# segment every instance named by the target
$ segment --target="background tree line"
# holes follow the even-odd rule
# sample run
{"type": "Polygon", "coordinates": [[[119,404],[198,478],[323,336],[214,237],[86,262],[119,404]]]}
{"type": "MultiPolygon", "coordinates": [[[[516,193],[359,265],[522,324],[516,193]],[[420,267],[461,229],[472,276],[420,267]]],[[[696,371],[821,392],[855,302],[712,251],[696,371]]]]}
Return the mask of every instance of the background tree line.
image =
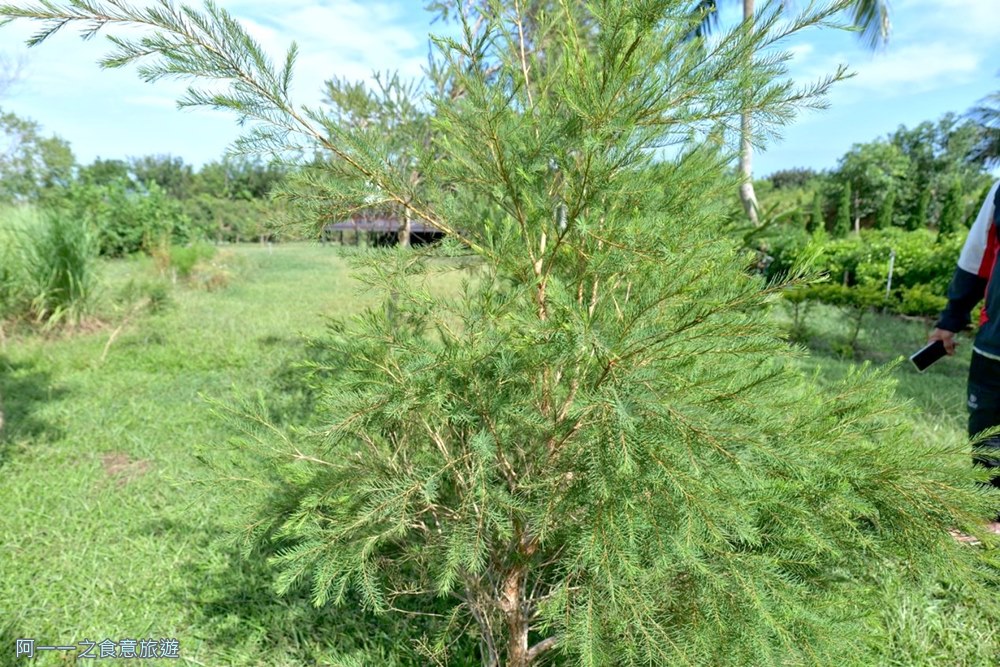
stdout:
{"type": "Polygon", "coordinates": [[[286,175],[283,167],[257,159],[224,158],[196,168],[179,157],[168,155],[144,155],[123,160],[98,158],[89,164],[78,163],[68,142],[58,136],[45,134],[36,122],[9,112],[0,112],[0,205],[30,205],[49,210],[59,210],[79,221],[88,221],[98,234],[101,255],[116,256],[147,250],[160,241],[183,244],[202,239],[217,242],[236,242],[275,238],[275,232],[265,224],[277,214],[278,206],[270,195],[286,175]]]}
{"type": "Polygon", "coordinates": [[[746,241],[765,259],[762,270],[772,278],[793,271],[796,264],[808,256],[814,268],[827,275],[828,282],[786,293],[792,305],[794,336],[806,338],[805,317],[810,303],[819,302],[845,309],[856,325],[848,348],[854,348],[865,314],[874,308],[907,316],[936,317],[945,305],[945,294],[968,228],[978,213],[995,177],[988,171],[996,153],[991,128],[980,111],[963,116],[953,112],[910,128],[903,126],[885,136],[852,146],[840,159],[836,168],[825,172],[801,168],[780,170],[755,183],[765,215],[765,224],[749,233],[746,241]]]}
{"type": "Polygon", "coordinates": [[[755,183],[764,208],[781,222],[814,230],[823,228],[836,237],[863,228],[899,227],[907,230],[944,228],[945,233],[954,233],[957,227],[970,223],[993,179],[987,170],[987,159],[978,153],[987,130],[974,120],[950,113],[935,121],[926,121],[913,128],[902,126],[887,136],[853,146],[840,158],[837,168],[827,171],[797,168],[778,171],[755,183]],[[842,216],[848,223],[847,230],[837,224],[842,216]]]}

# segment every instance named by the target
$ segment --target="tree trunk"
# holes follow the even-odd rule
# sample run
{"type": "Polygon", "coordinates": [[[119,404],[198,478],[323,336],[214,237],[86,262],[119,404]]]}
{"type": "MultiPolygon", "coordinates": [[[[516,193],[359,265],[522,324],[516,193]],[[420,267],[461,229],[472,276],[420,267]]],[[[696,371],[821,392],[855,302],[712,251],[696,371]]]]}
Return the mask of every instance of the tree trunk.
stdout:
{"type": "Polygon", "coordinates": [[[860,233],[860,206],[859,195],[856,190],[854,193],[854,229],[855,233],[860,233]]]}
{"type": "MultiPolygon", "coordinates": [[[[739,191],[740,200],[748,217],[754,226],[760,225],[757,213],[757,200],[754,189],[752,177],[753,148],[752,143],[752,125],[749,111],[744,111],[741,116],[741,149],[739,163],[739,169],[742,180],[739,191]]],[[[743,0],[743,21],[752,23],[754,18],[754,0],[743,0]]]]}
{"type": "Polygon", "coordinates": [[[507,667],[529,667],[532,660],[529,654],[528,638],[529,620],[525,612],[524,589],[526,572],[524,566],[518,565],[513,567],[504,581],[500,606],[504,613],[508,634],[507,667]]]}
{"type": "Polygon", "coordinates": [[[400,229],[398,235],[398,242],[400,246],[406,247],[410,247],[412,222],[408,207],[407,209],[405,206],[402,213],[403,217],[403,224],[400,229]]]}
{"type": "Polygon", "coordinates": [[[742,179],[739,191],[740,200],[749,219],[756,226],[760,224],[757,212],[757,202],[752,179],[752,155],[753,149],[750,136],[751,128],[749,113],[742,114],[742,130],[741,151],[739,163],[739,168],[742,179]]]}

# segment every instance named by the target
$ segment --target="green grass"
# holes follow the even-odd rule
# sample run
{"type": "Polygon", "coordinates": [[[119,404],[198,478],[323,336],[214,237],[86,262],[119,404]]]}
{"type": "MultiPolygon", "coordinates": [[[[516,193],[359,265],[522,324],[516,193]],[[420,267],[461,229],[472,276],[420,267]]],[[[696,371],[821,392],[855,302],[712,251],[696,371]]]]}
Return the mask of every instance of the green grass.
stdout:
{"type": "MultiPolygon", "coordinates": [[[[897,396],[908,405],[908,415],[916,426],[916,434],[930,442],[961,444],[967,441],[966,383],[972,344],[971,335],[959,334],[957,355],[942,359],[924,373],[917,372],[905,358],[924,345],[934,321],[870,313],[866,315],[855,349],[849,347],[852,326],[844,312],[837,308],[813,304],[805,318],[806,333],[798,338],[810,351],[810,356],[802,362],[805,370],[813,374],[821,385],[833,383],[846,375],[857,363],[869,362],[878,365],[898,363],[893,372],[897,396]]],[[[985,585],[972,591],[945,580],[929,579],[923,587],[913,589],[886,582],[890,602],[883,611],[883,621],[892,632],[893,644],[886,647],[883,665],[896,667],[952,665],[983,667],[1000,664],[1000,618],[995,615],[995,603],[1000,590],[985,585]]],[[[996,547],[983,552],[984,568],[996,575],[1000,568],[996,547]]],[[[787,305],[775,313],[782,326],[791,328],[790,314],[787,305]]]]}
{"type": "MultiPolygon", "coordinates": [[[[191,484],[198,476],[197,450],[216,447],[232,435],[212,414],[208,399],[226,400],[263,390],[280,406],[280,392],[291,363],[303,356],[302,334],[319,334],[326,316],[359,313],[369,298],[349,276],[347,263],[330,247],[280,245],[272,249],[243,246],[234,249],[240,269],[228,288],[217,291],[178,288],[169,307],[136,320],[115,339],[102,363],[101,357],[114,328],[59,338],[32,336],[9,337],[0,353],[0,394],[5,402],[6,424],[0,443],[0,666],[13,659],[13,637],[36,638],[41,645],[142,637],[177,638],[190,665],[294,665],[331,659],[337,650],[364,649],[369,657],[394,645],[381,622],[354,611],[312,610],[304,599],[273,599],[265,566],[245,563],[218,540],[228,500],[191,484]]],[[[106,297],[124,289],[129,280],[144,280],[155,273],[149,260],[124,260],[105,264],[106,297]]],[[[52,653],[43,655],[38,664],[59,664],[52,653]]]]}
{"type": "MultiPolygon", "coordinates": [[[[270,571],[261,561],[245,561],[220,539],[232,505],[210,487],[194,485],[203,472],[195,454],[217,448],[232,436],[206,399],[228,401],[262,392],[275,412],[293,415],[303,396],[296,390],[294,363],[307,355],[302,336],[320,333],[326,316],[351,315],[370,303],[371,295],[349,278],[347,262],[333,248],[302,244],[236,247],[218,253],[233,269],[229,286],[213,291],[185,286],[176,287],[167,306],[134,317],[115,335],[123,312],[113,298],[156,276],[151,260],[124,260],[103,264],[104,300],[100,310],[112,322],[97,330],[58,337],[27,334],[9,335],[0,352],[0,388],[7,419],[0,448],[0,665],[13,664],[13,639],[30,637],[48,645],[125,638],[177,638],[183,665],[273,665],[329,664],[350,656],[367,665],[422,664],[417,660],[404,661],[399,635],[414,636],[420,629],[407,619],[373,617],[356,608],[314,610],[304,597],[276,598],[270,591],[270,571]]],[[[983,592],[948,589],[947,582],[930,582],[924,590],[903,590],[885,612],[897,638],[885,665],[994,665],[1000,621],[982,618],[976,600],[983,592]]],[[[903,365],[896,369],[900,396],[913,401],[913,415],[924,437],[959,441],[964,437],[964,388],[969,342],[959,357],[945,360],[922,376],[903,365]]],[[[882,363],[917,349],[926,337],[926,324],[872,316],[859,341],[861,356],[882,363]]],[[[809,317],[814,355],[804,362],[825,383],[842,376],[852,365],[835,349],[848,333],[847,324],[831,309],[820,308],[809,317]]],[[[458,272],[438,277],[435,289],[453,292],[466,273],[458,272]]],[[[63,664],[56,653],[43,653],[37,665],[63,664]]]]}

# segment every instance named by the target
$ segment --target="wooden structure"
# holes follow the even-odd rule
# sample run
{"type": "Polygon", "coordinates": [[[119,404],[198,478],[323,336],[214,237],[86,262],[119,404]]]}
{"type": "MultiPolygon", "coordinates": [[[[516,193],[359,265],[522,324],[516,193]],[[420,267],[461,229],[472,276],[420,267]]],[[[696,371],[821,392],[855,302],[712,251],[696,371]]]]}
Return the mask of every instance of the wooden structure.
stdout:
{"type": "MultiPolygon", "coordinates": [[[[358,245],[362,233],[367,236],[369,245],[376,246],[393,246],[398,244],[402,222],[398,220],[382,218],[383,219],[360,219],[328,224],[324,226],[321,241],[331,241],[336,237],[339,242],[343,244],[344,232],[354,231],[354,244],[358,245]]],[[[419,221],[412,221],[410,228],[410,245],[425,245],[439,241],[444,238],[444,233],[439,230],[419,221]]]]}

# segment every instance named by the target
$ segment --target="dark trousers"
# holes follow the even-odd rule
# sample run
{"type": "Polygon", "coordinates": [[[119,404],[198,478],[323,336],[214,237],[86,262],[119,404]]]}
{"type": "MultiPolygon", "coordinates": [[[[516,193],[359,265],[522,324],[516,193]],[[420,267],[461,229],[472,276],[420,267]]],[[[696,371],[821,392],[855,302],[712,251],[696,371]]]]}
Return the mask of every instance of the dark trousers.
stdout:
{"type": "MultiPolygon", "coordinates": [[[[1000,425],[1000,360],[995,360],[973,352],[971,360],[967,391],[967,400],[969,415],[968,431],[971,438],[991,427],[1000,425]]],[[[973,457],[974,464],[998,469],[990,482],[994,486],[1000,488],[1000,435],[995,435],[980,445],[990,449],[977,452],[973,457]]]]}

